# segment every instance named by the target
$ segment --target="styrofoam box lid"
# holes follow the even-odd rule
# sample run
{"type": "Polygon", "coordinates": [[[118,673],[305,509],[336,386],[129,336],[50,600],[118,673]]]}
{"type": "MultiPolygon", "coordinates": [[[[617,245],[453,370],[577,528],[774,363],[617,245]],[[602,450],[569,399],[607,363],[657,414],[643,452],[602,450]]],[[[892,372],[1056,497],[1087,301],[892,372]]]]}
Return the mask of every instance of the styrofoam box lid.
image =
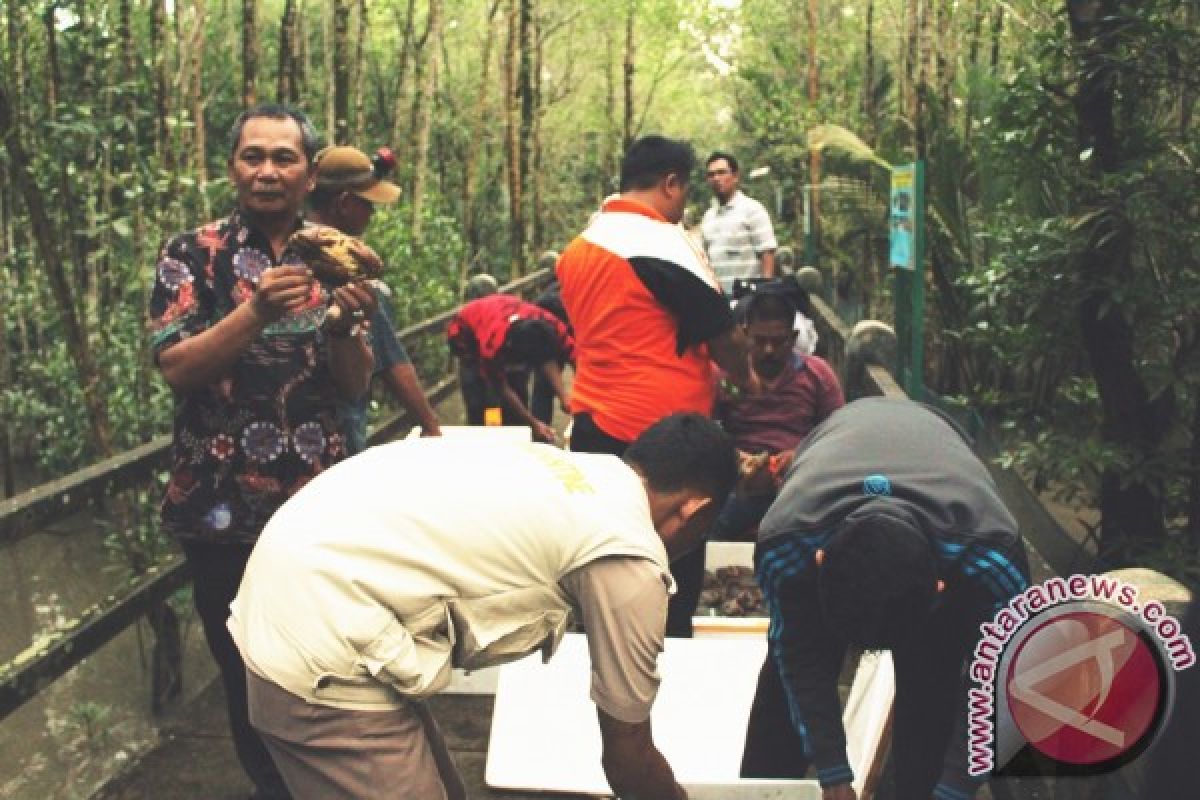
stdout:
{"type": "Polygon", "coordinates": [[[739,542],[711,541],[706,543],[705,562],[705,569],[712,571],[718,568],[729,566],[738,566],[753,567],[754,542],[739,542]]]}

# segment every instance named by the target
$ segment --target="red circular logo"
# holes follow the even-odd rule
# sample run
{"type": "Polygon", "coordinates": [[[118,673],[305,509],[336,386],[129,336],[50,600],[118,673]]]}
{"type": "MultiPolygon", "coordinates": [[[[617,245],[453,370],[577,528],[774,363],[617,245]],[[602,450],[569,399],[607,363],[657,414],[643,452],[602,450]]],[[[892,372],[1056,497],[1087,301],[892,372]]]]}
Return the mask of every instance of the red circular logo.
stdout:
{"type": "Polygon", "coordinates": [[[1063,764],[1092,765],[1118,758],[1141,744],[1158,718],[1163,686],[1159,665],[1152,648],[1137,632],[1113,616],[1091,611],[1076,611],[1057,616],[1036,627],[1020,645],[1010,663],[1006,678],[1008,705],[1015,725],[1032,747],[1063,764]]]}

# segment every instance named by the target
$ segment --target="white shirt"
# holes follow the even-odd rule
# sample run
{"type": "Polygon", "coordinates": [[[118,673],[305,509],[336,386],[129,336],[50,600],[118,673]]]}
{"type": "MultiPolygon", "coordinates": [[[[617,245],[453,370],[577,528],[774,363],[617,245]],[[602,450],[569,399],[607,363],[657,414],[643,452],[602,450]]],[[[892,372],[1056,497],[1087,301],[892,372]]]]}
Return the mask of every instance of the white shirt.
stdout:
{"type": "Polygon", "coordinates": [[[728,203],[722,204],[715,199],[701,221],[701,231],[706,252],[723,290],[729,294],[735,278],[761,277],[759,254],[776,249],[777,245],[769,215],[762,204],[738,190],[733,194],[728,203]]]}

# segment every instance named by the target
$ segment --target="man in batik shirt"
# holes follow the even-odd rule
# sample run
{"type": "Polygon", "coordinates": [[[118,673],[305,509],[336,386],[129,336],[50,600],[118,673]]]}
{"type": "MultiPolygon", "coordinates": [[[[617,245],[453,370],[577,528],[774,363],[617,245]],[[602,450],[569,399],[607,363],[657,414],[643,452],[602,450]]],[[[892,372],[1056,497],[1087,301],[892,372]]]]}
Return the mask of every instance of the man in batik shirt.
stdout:
{"type": "Polygon", "coordinates": [[[280,106],[260,106],[243,113],[233,125],[229,175],[237,193],[237,208],[230,216],[169,240],[160,254],[150,308],[154,359],[175,396],[173,461],[162,512],[163,526],[180,542],[194,578],[194,602],[225,685],[235,749],[260,798],[289,797],[273,763],[247,720],[244,665],[225,626],[254,541],[269,518],[289,496],[346,454],[336,415],[336,399],[360,396],[368,385],[373,359],[360,322],[376,309],[372,291],[354,283],[337,288],[323,286],[287,242],[302,223],[298,213],[313,184],[312,158],[318,146],[315,130],[304,115],[280,106]],[[325,319],[332,302],[341,309],[336,322],[325,319]]]}

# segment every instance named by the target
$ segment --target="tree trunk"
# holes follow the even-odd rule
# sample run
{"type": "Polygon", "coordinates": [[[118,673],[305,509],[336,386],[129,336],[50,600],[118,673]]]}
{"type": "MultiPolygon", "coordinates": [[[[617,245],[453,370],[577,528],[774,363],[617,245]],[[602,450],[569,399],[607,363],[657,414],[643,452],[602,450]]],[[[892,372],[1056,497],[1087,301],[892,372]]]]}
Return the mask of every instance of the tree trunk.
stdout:
{"type": "Polygon", "coordinates": [[[350,55],[348,37],[348,26],[350,13],[349,0],[333,0],[332,6],[333,20],[332,72],[333,98],[333,122],[330,128],[331,144],[348,144],[350,136],[349,126],[350,55]]]}
{"type": "Polygon", "coordinates": [[[540,12],[535,9],[533,38],[534,36],[533,81],[532,89],[533,99],[531,142],[530,183],[531,203],[531,231],[532,251],[539,254],[544,245],[544,214],[542,194],[543,182],[543,174],[542,121],[544,113],[543,103],[542,80],[544,51],[540,12]]]}
{"type": "Polygon", "coordinates": [[[623,139],[618,139],[619,130],[617,125],[616,82],[614,75],[616,56],[613,35],[606,31],[605,36],[606,48],[605,71],[605,117],[608,127],[602,143],[600,158],[600,177],[602,184],[597,195],[598,203],[612,190],[611,181],[616,160],[615,144],[623,139]]]}
{"type": "Polygon", "coordinates": [[[294,35],[292,39],[294,76],[289,80],[293,103],[298,104],[304,95],[306,78],[312,74],[311,54],[313,48],[309,38],[313,34],[310,30],[311,17],[307,9],[307,0],[299,0],[299,4],[296,8],[294,31],[294,35]]]}
{"type": "Polygon", "coordinates": [[[189,64],[190,90],[190,105],[194,126],[193,130],[192,155],[196,181],[204,219],[210,216],[207,193],[207,176],[205,102],[203,86],[203,60],[206,14],[205,0],[194,0],[194,26],[191,34],[189,64]]]}
{"type": "Polygon", "coordinates": [[[391,145],[396,154],[398,163],[402,164],[406,163],[405,151],[407,147],[404,134],[405,111],[407,107],[405,100],[405,81],[411,55],[415,10],[415,0],[408,0],[401,46],[398,56],[397,73],[396,97],[391,135],[391,145]]]}
{"type": "Polygon", "coordinates": [[[256,0],[242,0],[242,108],[249,108],[257,104],[257,71],[258,53],[256,19],[256,0]]]}
{"type": "Polygon", "coordinates": [[[956,78],[955,69],[957,62],[957,54],[955,44],[955,38],[952,34],[954,5],[948,0],[939,0],[937,11],[937,43],[934,54],[937,61],[937,81],[940,91],[943,115],[941,124],[949,124],[953,108],[953,91],[956,78]]]}
{"type": "Polygon", "coordinates": [[[635,53],[635,21],[637,6],[636,0],[630,0],[627,5],[626,15],[625,45],[623,67],[623,93],[622,152],[627,152],[633,140],[635,53]]]}
{"type": "MultiPolygon", "coordinates": [[[[5,166],[0,166],[0,174],[4,180],[4,186],[0,187],[0,387],[14,387],[7,318],[14,294],[11,290],[18,276],[9,273],[9,266],[15,254],[15,248],[12,238],[14,227],[13,198],[10,193],[11,181],[8,177],[9,169],[5,166]]],[[[3,498],[9,498],[15,494],[15,466],[12,447],[11,423],[14,416],[4,395],[0,392],[0,467],[3,471],[3,498]]]]}
{"type": "Polygon", "coordinates": [[[875,0],[867,0],[865,27],[865,42],[864,47],[865,57],[863,103],[863,109],[866,131],[866,140],[869,145],[874,146],[877,127],[874,89],[875,85],[874,19],[875,0]]]}
{"type": "Polygon", "coordinates": [[[100,375],[95,363],[84,328],[81,322],[61,255],[55,243],[62,240],[61,234],[54,230],[46,210],[42,191],[36,183],[18,129],[14,126],[6,85],[0,81],[0,130],[9,158],[12,177],[24,199],[29,215],[30,229],[61,316],[68,349],[78,375],[88,417],[92,445],[99,456],[106,457],[112,455],[111,433],[100,375]]]}
{"type": "Polygon", "coordinates": [[[362,143],[365,129],[365,104],[366,92],[365,69],[365,49],[364,44],[370,31],[368,6],[366,0],[359,0],[357,4],[357,14],[358,24],[356,28],[353,85],[353,90],[355,105],[354,141],[362,143]]]}
{"type": "Polygon", "coordinates": [[[278,54],[277,83],[276,97],[278,103],[294,104],[296,99],[294,95],[296,84],[295,74],[296,56],[294,51],[296,40],[296,15],[295,0],[285,0],[280,27],[278,54]]]}
{"type": "Polygon", "coordinates": [[[509,0],[507,12],[508,22],[508,35],[506,52],[504,82],[505,100],[505,133],[509,204],[510,277],[514,279],[520,276],[524,261],[522,249],[525,238],[524,229],[521,164],[518,127],[517,88],[517,74],[519,55],[519,0],[509,0]]]}
{"type": "Polygon", "coordinates": [[[20,3],[10,2],[6,4],[6,34],[8,65],[8,74],[12,76],[13,88],[13,111],[14,123],[19,129],[22,112],[21,103],[25,90],[25,73],[24,38],[21,34],[25,31],[24,11],[20,3]]]}
{"type": "MultiPolygon", "coordinates": [[[[1195,77],[1189,70],[1183,70],[1178,81],[1180,105],[1179,118],[1179,138],[1186,140],[1191,131],[1193,110],[1196,97],[1195,86],[1195,77]]],[[[1183,10],[1185,30],[1195,31],[1196,11],[1196,3],[1185,3],[1183,10]]]]}
{"type": "Polygon", "coordinates": [[[912,120],[914,128],[914,140],[915,158],[919,160],[927,156],[927,123],[925,112],[929,88],[929,59],[927,50],[930,42],[929,31],[932,16],[930,6],[931,0],[923,0],[917,22],[917,73],[913,97],[912,120]]]}
{"type": "Polygon", "coordinates": [[[536,108],[533,69],[535,56],[534,51],[533,17],[535,13],[534,0],[518,0],[518,20],[519,52],[517,90],[520,110],[519,157],[520,194],[523,201],[522,218],[526,224],[522,224],[520,249],[522,269],[525,263],[524,255],[529,252],[529,238],[533,220],[530,212],[533,142],[536,108]]]}
{"type": "Polygon", "coordinates": [[[474,210],[475,186],[482,147],[484,125],[487,115],[489,78],[492,50],[495,37],[495,16],[499,8],[500,0],[490,0],[485,36],[481,51],[480,76],[472,120],[470,137],[465,151],[462,196],[463,227],[468,246],[464,255],[464,263],[469,265],[480,247],[480,236],[474,210]]]}
{"type": "MultiPolygon", "coordinates": [[[[811,109],[815,111],[819,100],[818,37],[819,14],[818,0],[808,0],[806,7],[806,21],[808,29],[807,80],[807,98],[811,109]]],[[[811,236],[814,243],[813,256],[819,264],[819,248],[821,225],[820,200],[821,196],[819,188],[822,180],[822,151],[818,149],[811,149],[809,156],[810,211],[811,236]]],[[[837,272],[838,264],[834,262],[831,282],[835,300],[837,296],[838,277],[837,272]]]]}
{"type": "MultiPolygon", "coordinates": [[[[1165,533],[1161,486],[1136,470],[1157,450],[1170,420],[1171,391],[1165,391],[1153,403],[1137,368],[1134,330],[1120,310],[1122,291],[1134,281],[1133,230],[1122,204],[1097,187],[1090,197],[1083,197],[1083,206],[1105,210],[1091,229],[1090,242],[1079,263],[1086,291],[1078,309],[1083,340],[1096,382],[1102,410],[1101,441],[1134,459],[1132,475],[1109,466],[1101,477],[1101,555],[1114,564],[1128,561],[1139,543],[1155,541],[1165,533]]],[[[1126,159],[1116,130],[1117,102],[1113,66],[1124,43],[1115,0],[1066,0],[1068,16],[1079,53],[1079,84],[1073,99],[1077,116],[1080,151],[1093,149],[1090,169],[1095,170],[1095,186],[1124,169],[1126,159]]]]}
{"type": "Polygon", "coordinates": [[[434,96],[438,81],[439,63],[437,56],[441,37],[442,21],[441,0],[429,0],[429,19],[425,45],[427,54],[424,80],[420,90],[420,110],[416,122],[416,150],[413,167],[411,206],[412,212],[412,238],[415,243],[420,244],[422,237],[423,197],[429,158],[430,140],[432,128],[434,96]]]}
{"type": "Polygon", "coordinates": [[[1196,547],[1200,552],[1200,391],[1200,387],[1193,387],[1193,413],[1191,423],[1191,441],[1189,451],[1189,462],[1190,472],[1188,501],[1188,531],[1196,547]]]}
{"type": "Polygon", "coordinates": [[[999,67],[1001,52],[1001,43],[1003,35],[1005,20],[1005,5],[997,3],[994,8],[993,15],[991,35],[991,42],[990,65],[992,71],[995,72],[999,67]]]}
{"type": "Polygon", "coordinates": [[[898,82],[901,87],[901,114],[911,122],[916,122],[913,118],[913,111],[915,104],[918,44],[920,29],[921,0],[907,0],[905,19],[907,39],[903,60],[904,64],[904,73],[902,79],[898,82]]]}
{"type": "Polygon", "coordinates": [[[57,49],[57,30],[55,24],[55,13],[56,7],[53,3],[47,6],[43,16],[43,22],[45,27],[47,52],[46,57],[48,72],[47,95],[46,99],[49,112],[53,115],[60,99],[60,93],[63,82],[57,49]]]}
{"type": "MultiPolygon", "coordinates": [[[[983,0],[974,0],[967,64],[969,73],[974,73],[979,62],[979,53],[981,44],[984,12],[982,5],[983,0]]],[[[964,143],[970,143],[975,110],[975,100],[974,79],[968,89],[964,110],[962,133],[964,143]]]]}
{"type": "Polygon", "coordinates": [[[167,124],[168,106],[166,58],[165,13],[164,0],[151,0],[150,29],[150,39],[149,43],[152,63],[152,72],[155,119],[155,153],[163,168],[169,170],[171,161],[169,133],[167,124]]]}
{"type": "Polygon", "coordinates": [[[151,671],[151,693],[153,713],[160,714],[182,694],[184,677],[183,666],[183,645],[178,616],[167,602],[161,602],[148,609],[146,619],[154,634],[151,671]]]}

